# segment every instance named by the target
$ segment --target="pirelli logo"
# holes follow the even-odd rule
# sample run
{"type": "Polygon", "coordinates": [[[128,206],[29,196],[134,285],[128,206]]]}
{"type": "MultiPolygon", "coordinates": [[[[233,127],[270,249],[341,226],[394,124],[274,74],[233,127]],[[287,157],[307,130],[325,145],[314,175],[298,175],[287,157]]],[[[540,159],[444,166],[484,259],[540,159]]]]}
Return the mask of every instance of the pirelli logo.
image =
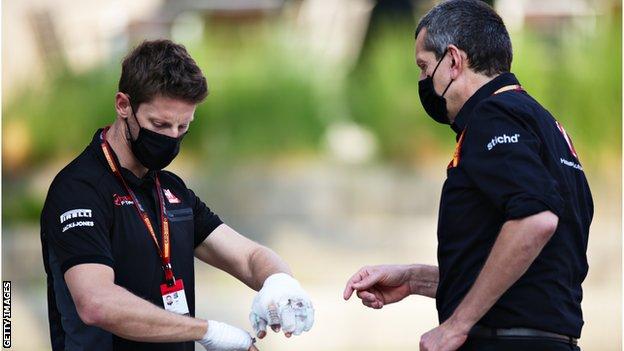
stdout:
{"type": "Polygon", "coordinates": [[[61,224],[68,220],[76,218],[91,218],[92,216],[92,210],[90,209],[73,209],[75,210],[71,210],[64,213],[60,216],[60,222],[61,224]]]}

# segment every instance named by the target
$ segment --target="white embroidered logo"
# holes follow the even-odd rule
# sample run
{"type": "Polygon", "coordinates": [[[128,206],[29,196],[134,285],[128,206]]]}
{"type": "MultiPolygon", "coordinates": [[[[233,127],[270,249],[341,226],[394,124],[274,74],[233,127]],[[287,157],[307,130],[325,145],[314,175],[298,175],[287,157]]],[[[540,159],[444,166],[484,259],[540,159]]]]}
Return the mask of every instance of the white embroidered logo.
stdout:
{"type": "Polygon", "coordinates": [[[515,134],[511,136],[504,134],[500,136],[495,136],[487,145],[487,149],[488,151],[492,150],[495,146],[499,144],[518,143],[519,141],[520,134],[515,133],[517,134],[515,134]]]}
{"type": "Polygon", "coordinates": [[[71,210],[64,213],[60,216],[60,222],[61,224],[70,219],[76,218],[79,217],[91,218],[92,216],[92,210],[90,209],[73,209],[75,210],[71,210]]]}
{"type": "Polygon", "coordinates": [[[560,162],[564,165],[578,170],[583,171],[583,170],[582,166],[578,163],[569,160],[563,159],[565,158],[560,158],[560,162]]]}
{"type": "Polygon", "coordinates": [[[77,221],[79,222],[74,222],[70,223],[63,228],[62,231],[63,232],[67,231],[67,230],[75,227],[84,226],[88,226],[92,227],[94,226],[94,222],[92,221],[77,221]]]}

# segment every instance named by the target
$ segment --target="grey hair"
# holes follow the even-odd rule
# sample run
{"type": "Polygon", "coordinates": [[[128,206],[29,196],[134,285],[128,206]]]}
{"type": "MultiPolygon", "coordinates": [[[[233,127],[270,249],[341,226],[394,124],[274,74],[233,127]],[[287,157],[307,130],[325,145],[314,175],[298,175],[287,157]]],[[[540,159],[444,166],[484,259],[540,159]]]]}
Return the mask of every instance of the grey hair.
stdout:
{"type": "Polygon", "coordinates": [[[423,29],[427,29],[424,45],[425,49],[433,52],[439,61],[451,43],[467,53],[469,67],[476,72],[491,76],[510,71],[513,55],[511,41],[506,28],[501,18],[489,5],[479,0],[449,0],[439,3],[420,19],[415,34],[415,38],[423,29]]]}

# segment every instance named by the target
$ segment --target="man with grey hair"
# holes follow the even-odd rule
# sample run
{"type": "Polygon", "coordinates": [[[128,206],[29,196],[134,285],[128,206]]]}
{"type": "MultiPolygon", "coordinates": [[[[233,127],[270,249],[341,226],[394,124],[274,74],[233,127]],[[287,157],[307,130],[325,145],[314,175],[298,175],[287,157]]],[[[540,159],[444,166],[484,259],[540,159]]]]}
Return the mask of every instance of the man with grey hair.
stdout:
{"type": "Polygon", "coordinates": [[[420,265],[386,265],[365,267],[356,272],[347,283],[344,294],[346,300],[355,292],[365,306],[377,309],[413,294],[435,298],[440,325],[422,336],[420,342],[420,350],[579,350],[577,343],[583,323],[581,307],[582,283],[588,271],[586,253],[589,228],[593,215],[592,197],[584,172],[570,138],[558,121],[523,89],[514,75],[510,73],[512,58],[511,42],[503,21],[491,7],[478,0],[449,0],[437,5],[421,19],[416,31],[416,61],[421,70],[419,93],[424,109],[435,121],[449,125],[457,135],[457,147],[448,167],[440,204],[438,228],[438,266],[420,265]]]}

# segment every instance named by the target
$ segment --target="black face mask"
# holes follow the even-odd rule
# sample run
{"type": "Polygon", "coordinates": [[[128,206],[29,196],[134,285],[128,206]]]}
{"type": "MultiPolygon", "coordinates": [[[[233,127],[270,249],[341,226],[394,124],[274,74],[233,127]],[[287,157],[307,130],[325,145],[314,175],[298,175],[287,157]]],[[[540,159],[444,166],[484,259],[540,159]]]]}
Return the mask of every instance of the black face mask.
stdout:
{"type": "Polygon", "coordinates": [[[444,58],[448,50],[445,51],[441,58],[438,62],[431,76],[428,76],[424,79],[419,81],[419,96],[424,109],[430,117],[439,123],[446,124],[450,124],[448,116],[448,111],[446,105],[446,100],[444,96],[453,81],[451,80],[441,95],[437,94],[434,87],[433,78],[440,64],[444,58]]]}
{"type": "Polygon", "coordinates": [[[176,139],[162,134],[157,133],[148,129],[141,127],[131,105],[130,105],[132,113],[140,129],[137,139],[133,140],[127,120],[125,120],[130,136],[131,149],[135,156],[142,165],[151,170],[161,170],[170,164],[179,152],[181,142],[186,133],[176,139]]]}

